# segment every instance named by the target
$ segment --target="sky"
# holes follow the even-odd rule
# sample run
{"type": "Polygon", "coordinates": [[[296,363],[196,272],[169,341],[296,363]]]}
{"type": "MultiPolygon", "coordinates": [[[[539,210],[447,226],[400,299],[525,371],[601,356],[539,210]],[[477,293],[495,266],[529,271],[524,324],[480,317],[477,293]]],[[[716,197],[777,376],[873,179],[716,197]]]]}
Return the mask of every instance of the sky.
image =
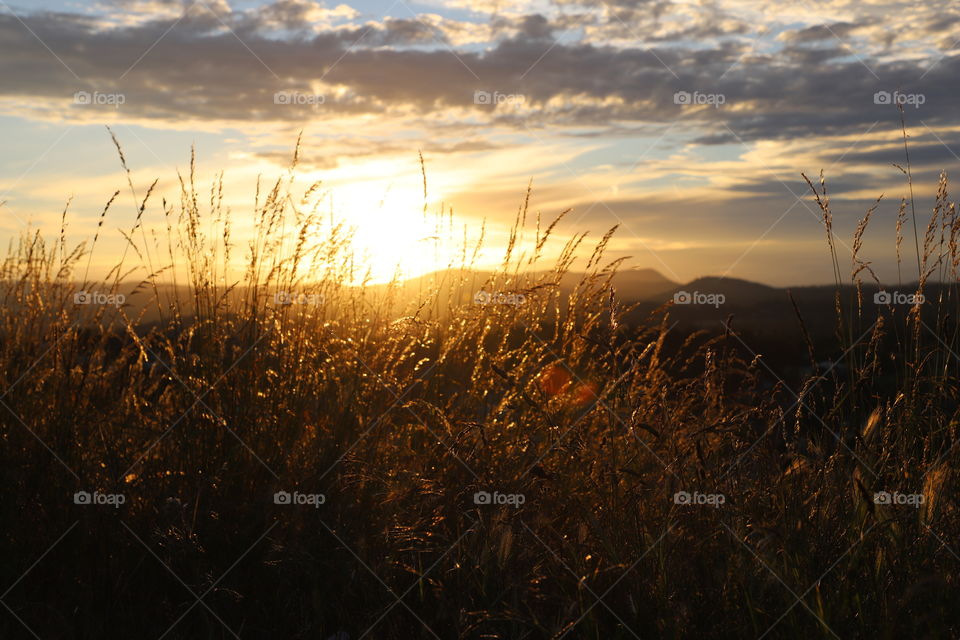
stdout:
{"type": "MultiPolygon", "coordinates": [[[[15,238],[29,228],[55,238],[68,199],[68,236],[78,241],[95,233],[99,214],[114,190],[122,190],[106,226],[97,264],[113,264],[137,212],[105,124],[117,135],[140,194],[156,178],[158,195],[178,200],[177,172],[188,170],[192,145],[203,181],[223,171],[228,202],[243,231],[250,223],[257,176],[282,176],[302,131],[300,171],[305,181],[322,180],[324,205],[356,227],[359,239],[385,268],[398,262],[409,276],[436,266],[422,249],[423,182],[418,152],[423,154],[430,210],[453,210],[455,226],[476,234],[486,221],[484,261],[497,262],[509,228],[532,182],[531,210],[548,220],[571,208],[557,230],[558,242],[587,230],[593,240],[619,224],[607,254],[681,282],[708,275],[744,278],[781,286],[832,282],[824,225],[801,172],[815,179],[824,170],[831,196],[837,245],[847,265],[856,223],[882,194],[862,251],[884,281],[895,281],[895,218],[906,187],[899,101],[904,108],[921,234],[930,213],[939,173],[960,165],[960,6],[953,2],[670,0],[369,0],[330,4],[311,0],[33,0],[0,2],[0,237],[15,238]]],[[[144,215],[148,226],[161,228],[160,198],[144,215]]]]}

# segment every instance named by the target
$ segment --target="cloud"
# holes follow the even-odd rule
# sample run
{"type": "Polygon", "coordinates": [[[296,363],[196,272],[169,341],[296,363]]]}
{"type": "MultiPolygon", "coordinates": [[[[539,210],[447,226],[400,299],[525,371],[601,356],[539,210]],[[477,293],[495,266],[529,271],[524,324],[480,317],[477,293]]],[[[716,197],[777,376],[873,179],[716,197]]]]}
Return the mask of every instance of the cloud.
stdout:
{"type": "Polygon", "coordinates": [[[325,7],[322,3],[311,0],[277,0],[272,3],[260,6],[245,15],[252,24],[246,28],[254,31],[259,28],[278,30],[285,30],[290,32],[313,31],[323,28],[328,28],[335,22],[342,20],[352,20],[360,17],[360,12],[344,3],[332,8],[325,7]]]}
{"type": "MultiPolygon", "coordinates": [[[[326,170],[340,167],[343,160],[353,160],[379,158],[389,155],[415,157],[415,152],[410,144],[397,141],[387,141],[361,138],[357,136],[341,136],[334,139],[317,140],[316,144],[310,143],[310,147],[321,146],[323,152],[302,151],[298,165],[309,170],[326,170]]],[[[505,145],[495,143],[481,139],[469,139],[452,141],[436,141],[423,145],[420,150],[425,155],[447,155],[451,154],[485,152],[504,149],[505,145]]],[[[292,159],[289,149],[257,152],[257,156],[282,166],[288,165],[292,159]]]]}
{"type": "MultiPolygon", "coordinates": [[[[861,55],[836,37],[851,38],[872,25],[870,16],[786,30],[768,41],[740,39],[745,22],[726,9],[709,7],[701,13],[730,21],[719,29],[705,18],[689,21],[683,9],[659,1],[618,3],[609,10],[587,2],[578,3],[587,13],[501,16],[488,25],[455,20],[438,14],[360,21],[360,13],[342,4],[332,9],[312,0],[280,0],[240,12],[219,1],[212,12],[198,5],[174,17],[159,10],[177,2],[113,2],[118,6],[154,7],[159,13],[135,23],[107,25],[91,15],[41,12],[20,16],[29,30],[12,15],[0,15],[0,93],[8,111],[34,103],[36,115],[89,121],[104,117],[105,111],[71,104],[77,90],[123,93],[125,100],[110,118],[157,122],[290,123],[371,117],[417,122],[429,130],[442,126],[467,131],[480,125],[521,132],[552,127],[556,132],[628,130],[653,123],[674,126],[694,143],[711,145],[850,133],[895,116],[892,105],[875,103],[876,92],[900,90],[924,95],[920,109],[907,108],[908,117],[935,126],[954,122],[960,57],[930,51],[926,57],[861,55]],[[615,11],[636,12],[665,26],[670,10],[683,29],[652,31],[649,43],[595,44],[574,26],[613,24],[615,11]],[[676,92],[723,95],[721,107],[677,104],[676,92]],[[499,104],[475,104],[477,91],[520,98],[499,104]],[[274,103],[278,91],[306,95],[302,102],[274,103]]],[[[930,28],[949,29],[954,22],[924,20],[930,28]]]]}
{"type": "Polygon", "coordinates": [[[796,30],[792,30],[784,32],[781,37],[785,41],[791,43],[806,43],[841,40],[849,36],[864,25],[856,24],[848,22],[837,22],[829,25],[823,24],[815,25],[796,30]]]}

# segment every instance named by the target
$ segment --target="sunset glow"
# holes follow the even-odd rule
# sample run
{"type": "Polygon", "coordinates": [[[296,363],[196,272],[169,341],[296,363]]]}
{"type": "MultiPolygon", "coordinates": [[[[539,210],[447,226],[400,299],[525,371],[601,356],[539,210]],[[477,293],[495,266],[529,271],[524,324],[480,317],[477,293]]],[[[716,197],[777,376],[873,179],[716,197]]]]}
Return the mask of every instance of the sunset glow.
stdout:
{"type": "MultiPolygon", "coordinates": [[[[39,0],[27,6],[8,5],[0,16],[0,126],[5,138],[2,234],[13,238],[29,223],[55,226],[67,196],[74,195],[68,222],[71,239],[90,238],[106,191],[119,188],[126,199],[126,181],[102,125],[113,126],[141,191],[156,177],[172,199],[178,196],[174,172],[185,169],[190,146],[196,144],[200,174],[210,178],[219,171],[246,190],[230,197],[249,203],[251,175],[282,175],[302,131],[301,171],[322,180],[374,256],[379,279],[399,263],[411,274],[434,266],[414,213],[422,209],[419,153],[424,155],[432,203],[454,208],[456,228],[476,228],[487,219],[492,237],[504,238],[529,181],[534,180],[532,206],[548,220],[570,206],[572,213],[556,231],[570,238],[579,229],[621,226],[612,248],[633,266],[655,268],[680,281],[704,274],[724,274],[782,284],[796,282],[797,273],[821,282],[831,278],[808,253],[823,231],[818,212],[803,197],[806,187],[800,173],[831,169],[837,231],[852,232],[856,220],[882,191],[888,194],[876,213],[877,222],[893,226],[900,194],[888,192],[903,160],[898,103],[905,107],[916,185],[931,189],[942,164],[955,161],[959,131],[952,105],[957,65],[954,5],[936,2],[910,7],[908,19],[916,37],[889,39],[876,20],[907,5],[883,2],[818,4],[816,12],[802,6],[735,0],[717,3],[666,2],[663,7],[629,2],[465,3],[447,0],[425,3],[324,3],[312,0],[103,0],[91,3],[39,0]]],[[[892,271],[894,255],[886,248],[871,257],[882,270],[892,271]]],[[[125,241],[111,230],[102,239],[103,251],[119,251],[125,241]]],[[[117,214],[109,229],[130,227],[133,216],[117,214]]],[[[157,225],[163,216],[154,204],[144,218],[157,225]]],[[[137,214],[132,199],[121,210],[137,214]]]]}
{"type": "Polygon", "coordinates": [[[77,640],[516,640],[960,638],[960,219],[954,174],[960,165],[960,2],[947,0],[0,0],[0,469],[0,638],[77,640]]]}

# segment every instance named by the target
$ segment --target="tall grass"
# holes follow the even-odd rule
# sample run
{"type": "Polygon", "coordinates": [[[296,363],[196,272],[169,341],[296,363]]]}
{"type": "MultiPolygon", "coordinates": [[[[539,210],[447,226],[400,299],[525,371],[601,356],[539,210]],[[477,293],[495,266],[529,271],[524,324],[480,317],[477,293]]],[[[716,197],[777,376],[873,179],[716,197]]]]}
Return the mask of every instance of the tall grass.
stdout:
{"type": "MultiPolygon", "coordinates": [[[[220,180],[201,189],[192,160],[177,203],[161,202],[166,234],[148,236],[142,221],[154,190],[128,186],[140,206],[118,266],[94,283],[87,267],[98,240],[69,249],[64,235],[23,234],[0,267],[4,300],[0,338],[0,449],[3,483],[3,637],[328,638],[368,638],[901,637],[955,637],[960,524],[956,504],[958,342],[956,324],[957,215],[943,179],[918,258],[918,293],[929,292],[932,274],[949,285],[905,317],[863,301],[851,312],[841,304],[842,275],[825,183],[811,187],[822,209],[837,280],[838,343],[808,345],[814,372],[799,389],[790,389],[730,324],[713,333],[675,335],[668,304],[637,326],[611,283],[620,263],[603,258],[614,229],[597,240],[588,260],[577,259],[590,237],[578,234],[545,264],[554,223],[527,228],[529,190],[497,270],[477,280],[476,249],[464,243],[461,262],[418,285],[354,286],[364,267],[352,261],[350,229],[325,222],[316,200],[317,184],[295,193],[294,171],[256,190],[253,239],[237,247],[220,180]],[[76,305],[76,290],[120,293],[132,273],[145,273],[128,307],[76,305]],[[122,507],[73,504],[75,491],[124,494],[122,507]],[[274,504],[277,491],[325,494],[322,507],[274,504]],[[879,490],[924,495],[920,509],[875,503],[879,490]],[[680,491],[724,494],[719,507],[676,504],[680,491]],[[523,495],[521,506],[476,504],[474,494],[484,491],[523,495]],[[522,297],[524,304],[470,304],[480,291],[522,297]],[[583,274],[569,295],[558,285],[573,271],[583,274]],[[309,304],[278,304],[277,293],[291,293],[309,304]],[[532,253],[519,246],[523,232],[534,234],[532,253]],[[844,366],[819,366],[824,357],[844,366]]],[[[856,231],[850,283],[872,272],[860,254],[870,212],[856,231]]],[[[96,231],[113,212],[110,198],[96,231]]]]}

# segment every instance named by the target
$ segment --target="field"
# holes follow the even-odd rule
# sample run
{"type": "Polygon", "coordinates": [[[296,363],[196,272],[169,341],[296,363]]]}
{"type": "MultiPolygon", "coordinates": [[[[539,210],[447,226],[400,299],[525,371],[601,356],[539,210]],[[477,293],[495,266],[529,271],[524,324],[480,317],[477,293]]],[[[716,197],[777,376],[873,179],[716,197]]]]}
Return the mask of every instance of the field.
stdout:
{"type": "MultiPolygon", "coordinates": [[[[783,346],[803,353],[810,371],[797,383],[784,377],[732,322],[701,331],[677,331],[671,302],[637,317],[611,284],[620,265],[603,257],[614,230],[578,236],[547,263],[553,226],[525,205],[514,227],[535,235],[534,252],[505,247],[502,267],[479,278],[470,257],[418,285],[353,286],[361,267],[347,261],[351,233],[338,227],[315,233],[322,216],[285,177],[257,194],[254,242],[234,245],[218,185],[200,185],[185,175],[180,203],[152,203],[142,184],[135,191],[146,207],[163,206],[167,234],[147,237],[139,223],[127,231],[128,249],[109,276],[91,282],[86,268],[98,238],[73,248],[58,234],[25,233],[2,262],[3,304],[0,320],[0,458],[4,486],[0,638],[107,638],[443,638],[953,638],[960,634],[957,600],[960,536],[957,468],[960,292],[957,287],[959,217],[942,181],[933,212],[913,212],[905,200],[896,240],[912,295],[935,291],[924,303],[900,308],[844,293],[875,283],[861,243],[869,212],[855,238],[852,263],[837,254],[825,182],[812,180],[810,198],[821,207],[836,275],[836,303],[823,310],[832,335],[783,346]],[[125,302],[118,297],[132,270],[150,262],[149,273],[125,302]],[[239,272],[229,267],[239,254],[247,265],[239,272]]],[[[803,312],[792,326],[808,336],[803,312]]]]}

